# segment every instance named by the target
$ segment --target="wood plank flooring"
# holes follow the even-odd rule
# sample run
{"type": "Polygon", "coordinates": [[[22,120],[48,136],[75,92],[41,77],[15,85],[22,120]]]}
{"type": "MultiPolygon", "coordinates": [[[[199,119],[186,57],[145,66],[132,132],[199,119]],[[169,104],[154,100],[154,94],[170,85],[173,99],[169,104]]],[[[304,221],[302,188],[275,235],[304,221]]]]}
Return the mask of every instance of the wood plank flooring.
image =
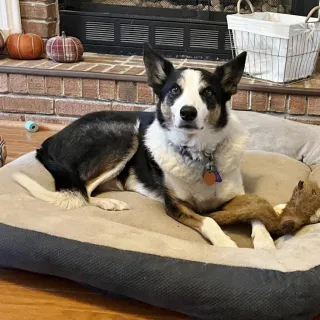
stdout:
{"type": "MultiPolygon", "coordinates": [[[[107,319],[114,320],[132,320],[155,319],[181,320],[189,318],[179,314],[151,306],[132,300],[124,300],[106,297],[100,294],[91,291],[81,286],[70,281],[53,277],[12,270],[0,270],[0,320],[7,320],[103,320],[107,319]]],[[[8,157],[7,162],[11,162],[18,157],[26,153],[34,150],[48,137],[55,133],[55,130],[41,130],[36,133],[29,133],[25,129],[20,127],[17,128],[0,122],[0,133],[6,141],[8,152],[8,157]]]]}

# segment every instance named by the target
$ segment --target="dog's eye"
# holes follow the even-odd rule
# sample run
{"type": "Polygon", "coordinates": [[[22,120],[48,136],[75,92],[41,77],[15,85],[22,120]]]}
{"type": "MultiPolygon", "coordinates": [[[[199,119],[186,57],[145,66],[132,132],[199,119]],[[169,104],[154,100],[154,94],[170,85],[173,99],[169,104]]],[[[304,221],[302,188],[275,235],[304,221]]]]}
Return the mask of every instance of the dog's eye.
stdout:
{"type": "Polygon", "coordinates": [[[204,90],[202,94],[204,96],[208,98],[212,97],[214,94],[211,88],[208,88],[204,89],[204,90]]]}
{"type": "Polygon", "coordinates": [[[175,95],[179,95],[181,92],[181,90],[179,86],[178,85],[174,85],[171,89],[170,92],[175,95]]]}

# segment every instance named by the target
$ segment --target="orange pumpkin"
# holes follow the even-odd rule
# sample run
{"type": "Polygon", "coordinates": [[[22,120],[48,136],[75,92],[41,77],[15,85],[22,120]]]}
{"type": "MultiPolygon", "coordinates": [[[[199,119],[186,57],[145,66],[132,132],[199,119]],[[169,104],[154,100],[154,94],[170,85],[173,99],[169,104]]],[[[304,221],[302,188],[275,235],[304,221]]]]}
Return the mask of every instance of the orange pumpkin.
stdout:
{"type": "Polygon", "coordinates": [[[36,59],[41,57],[44,51],[44,45],[43,41],[39,35],[29,33],[31,34],[11,34],[7,39],[7,43],[6,45],[9,56],[14,59],[20,59],[29,60],[36,59]]]}
{"type": "Polygon", "coordinates": [[[2,32],[0,30],[0,54],[4,51],[5,47],[5,38],[2,32]]]}

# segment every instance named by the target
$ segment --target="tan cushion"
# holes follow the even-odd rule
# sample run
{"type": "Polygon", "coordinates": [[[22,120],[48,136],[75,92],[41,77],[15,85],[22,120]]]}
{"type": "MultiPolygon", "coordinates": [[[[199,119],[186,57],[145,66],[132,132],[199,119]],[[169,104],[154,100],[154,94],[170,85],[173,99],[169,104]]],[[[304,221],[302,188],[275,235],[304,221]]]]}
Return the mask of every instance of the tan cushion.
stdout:
{"type": "MultiPolygon", "coordinates": [[[[242,163],[242,169],[246,191],[252,193],[256,193],[267,198],[274,205],[286,202],[289,198],[294,187],[300,179],[307,179],[311,170],[305,165],[297,161],[282,155],[260,152],[247,152],[244,157],[242,163]]],[[[95,218],[107,219],[114,222],[144,230],[166,235],[180,239],[195,242],[206,243],[203,237],[195,231],[175,221],[166,215],[161,203],[151,200],[141,195],[130,192],[112,192],[99,195],[99,197],[109,197],[121,200],[127,202],[130,206],[131,210],[120,212],[107,212],[94,207],[88,207],[84,210],[80,209],[77,215],[81,214],[81,218],[85,218],[89,211],[95,218]]],[[[11,192],[15,194],[19,194],[23,193],[23,197],[27,199],[30,206],[24,205],[26,209],[34,208],[33,214],[44,215],[54,217],[60,209],[56,208],[51,211],[52,205],[44,203],[31,197],[25,190],[12,181],[11,177],[12,173],[18,170],[22,170],[35,179],[42,185],[54,191],[52,176],[34,159],[34,154],[30,154],[25,157],[5,167],[6,169],[1,176],[2,181],[6,181],[6,183],[0,185],[0,194],[11,192]]],[[[251,229],[250,225],[243,225],[241,226],[233,226],[224,228],[227,234],[241,247],[252,247],[251,234],[251,229]]],[[[63,216],[74,215],[74,210],[72,211],[63,211],[63,216]]]]}
{"type": "Polygon", "coordinates": [[[307,165],[286,156],[278,154],[265,152],[247,151],[242,162],[242,171],[245,189],[247,193],[255,193],[264,197],[270,201],[273,206],[286,202],[290,199],[293,189],[300,180],[305,180],[309,177],[311,170],[307,165]]]}
{"type": "Polygon", "coordinates": [[[320,165],[316,166],[315,165],[312,169],[312,171],[309,178],[311,180],[313,180],[319,183],[320,185],[320,165]]]}

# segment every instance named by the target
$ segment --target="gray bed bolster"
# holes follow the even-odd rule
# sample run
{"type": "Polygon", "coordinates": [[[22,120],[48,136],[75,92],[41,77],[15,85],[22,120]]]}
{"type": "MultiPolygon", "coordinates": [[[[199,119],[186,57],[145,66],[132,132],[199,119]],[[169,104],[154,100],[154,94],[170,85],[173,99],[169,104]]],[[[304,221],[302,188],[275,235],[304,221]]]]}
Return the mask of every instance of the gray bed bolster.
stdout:
{"type": "Polygon", "coordinates": [[[135,299],[154,305],[177,311],[198,319],[244,319],[248,320],[265,319],[288,319],[292,320],[305,319],[310,319],[320,312],[320,266],[308,271],[285,273],[277,271],[234,267],[181,260],[128,251],[76,241],[0,224],[0,266],[56,276],[82,283],[100,290],[135,299]]]}

